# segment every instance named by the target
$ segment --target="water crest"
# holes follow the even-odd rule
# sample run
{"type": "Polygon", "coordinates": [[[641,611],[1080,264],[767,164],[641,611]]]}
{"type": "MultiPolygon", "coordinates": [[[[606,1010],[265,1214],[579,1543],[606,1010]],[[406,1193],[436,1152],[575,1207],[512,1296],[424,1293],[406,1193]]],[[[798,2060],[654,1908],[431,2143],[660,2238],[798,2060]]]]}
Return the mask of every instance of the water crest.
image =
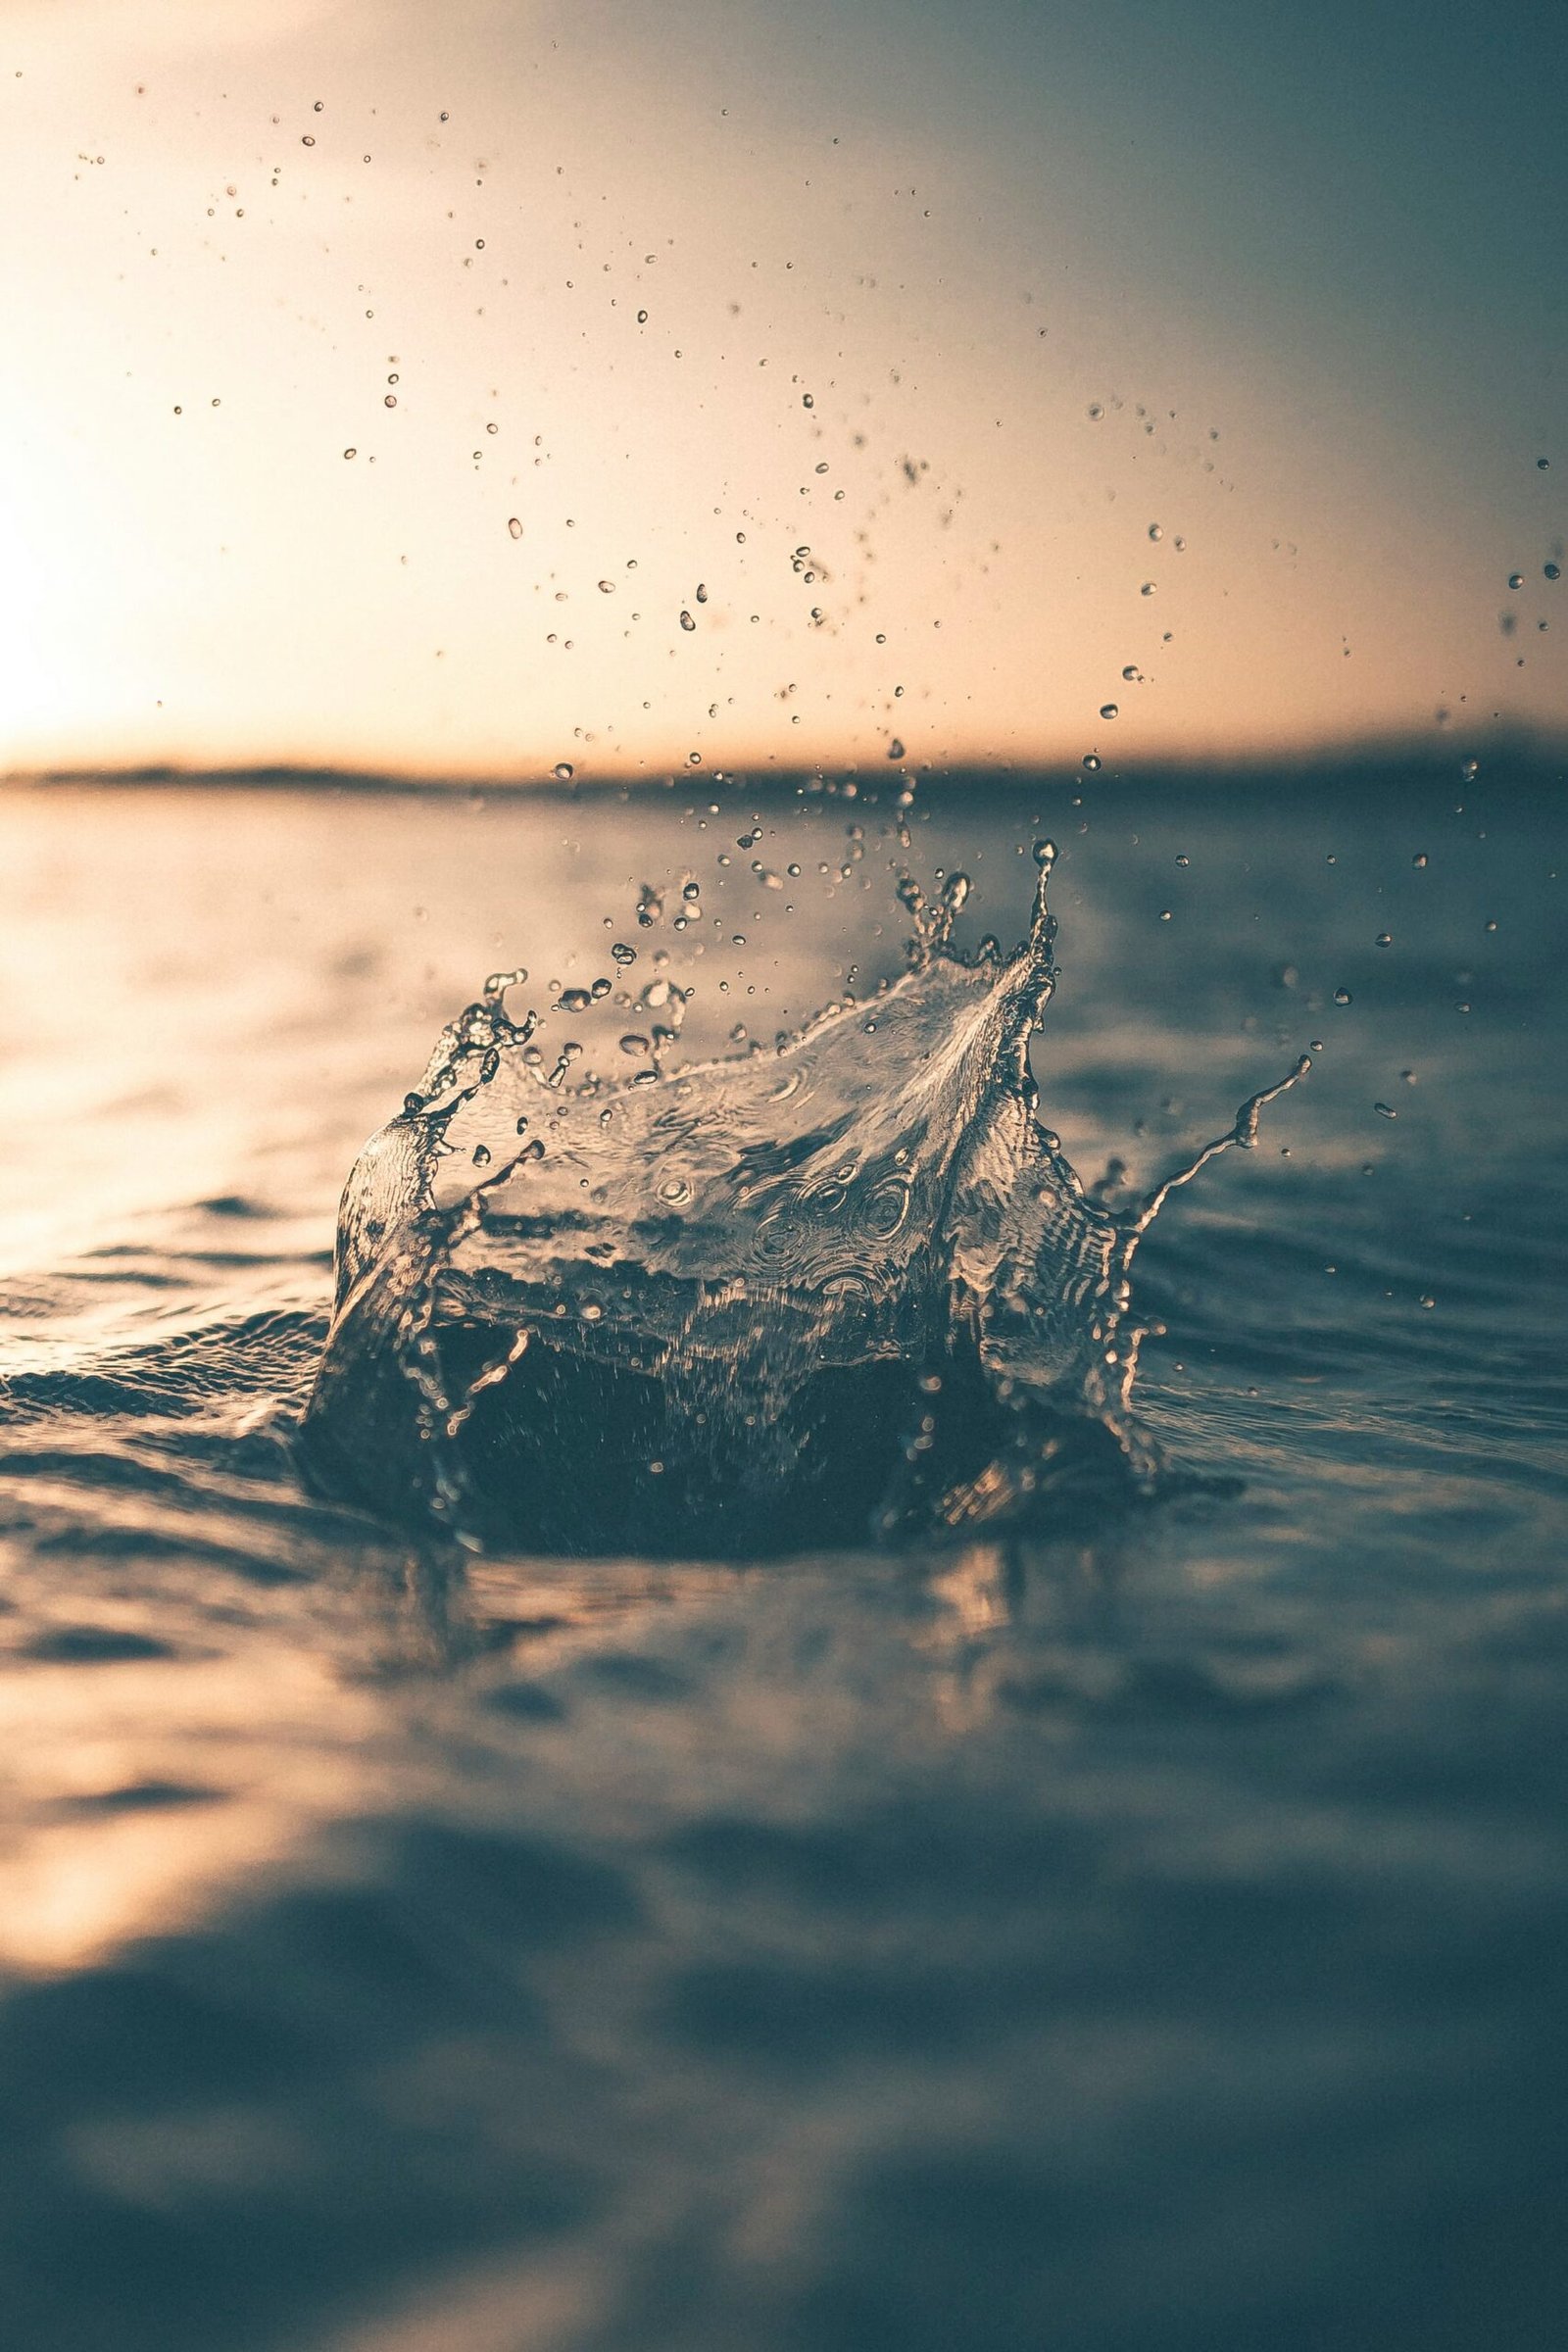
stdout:
{"type": "Polygon", "coordinates": [[[736,1555],[1058,1519],[1151,1492],[1158,1464],[1131,1403],[1140,1338],[1128,1283],[1135,1250],[1166,1196],[1218,1151],[1254,1140],[1258,1110],[1308,1066],[1245,1104],[1233,1128],[1130,1211],[1092,1198],[1040,1119],[1029,1051],[1057,979],[1048,889],[1054,850],[1043,842],[1029,934],[1009,956],[990,938],[966,956],[952,939],[968,885],[954,874],[932,906],[910,881],[899,893],[915,925],[904,975],[869,1000],[835,1004],[776,1049],[665,1071],[681,992],[658,982],[663,1016],[623,1042],[640,1066],[615,1082],[570,1081],[577,1048],[541,1049],[542,1021],[507,1009],[524,975],[500,973],[442,1036],[420,1087],[360,1155],[344,1194],[338,1230],[336,1313],[301,1442],[312,1479],[334,1495],[486,1545],[583,1552],[630,1550],[736,1555]]]}

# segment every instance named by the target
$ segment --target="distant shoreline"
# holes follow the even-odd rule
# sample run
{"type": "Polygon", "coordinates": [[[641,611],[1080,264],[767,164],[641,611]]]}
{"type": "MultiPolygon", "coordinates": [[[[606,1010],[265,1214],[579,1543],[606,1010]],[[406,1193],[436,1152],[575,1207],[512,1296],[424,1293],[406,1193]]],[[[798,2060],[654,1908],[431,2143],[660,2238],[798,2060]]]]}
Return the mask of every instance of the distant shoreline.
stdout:
{"type": "Polygon", "coordinates": [[[636,776],[608,772],[573,775],[461,777],[283,764],[188,768],[169,764],[17,771],[0,778],[0,787],[17,790],[267,792],[339,796],[633,802],[678,793],[726,793],[747,797],[858,799],[881,806],[911,785],[917,805],[965,799],[1003,799],[1045,788],[1246,792],[1388,792],[1446,783],[1520,788],[1568,797],[1568,745],[1510,741],[1467,754],[1460,743],[1441,751],[1404,744],[1328,750],[1289,757],[1108,762],[1095,770],[1065,761],[782,769],[769,766],[706,767],[636,776]]]}

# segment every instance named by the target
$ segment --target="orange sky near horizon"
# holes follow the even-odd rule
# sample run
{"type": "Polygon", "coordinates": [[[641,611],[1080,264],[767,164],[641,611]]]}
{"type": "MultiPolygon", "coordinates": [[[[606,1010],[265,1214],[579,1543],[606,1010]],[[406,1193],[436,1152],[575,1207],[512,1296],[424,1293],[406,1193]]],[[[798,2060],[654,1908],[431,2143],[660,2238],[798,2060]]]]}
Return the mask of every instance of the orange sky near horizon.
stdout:
{"type": "Polygon", "coordinates": [[[880,105],[853,59],[783,43],[777,7],[648,11],[474,1],[438,12],[372,0],[66,0],[0,10],[0,289],[12,326],[0,378],[0,767],[298,762],[464,775],[666,771],[682,765],[1196,757],[1402,733],[1564,727],[1568,702],[1546,564],[1560,543],[1562,471],[1538,467],[1528,414],[1463,418],[1378,360],[1348,368],[1354,319],[1289,321],[1290,288],[1254,298],[1216,254],[1211,278],[1174,283],[1123,215],[1081,123],[987,124],[906,59],[880,105]]]}

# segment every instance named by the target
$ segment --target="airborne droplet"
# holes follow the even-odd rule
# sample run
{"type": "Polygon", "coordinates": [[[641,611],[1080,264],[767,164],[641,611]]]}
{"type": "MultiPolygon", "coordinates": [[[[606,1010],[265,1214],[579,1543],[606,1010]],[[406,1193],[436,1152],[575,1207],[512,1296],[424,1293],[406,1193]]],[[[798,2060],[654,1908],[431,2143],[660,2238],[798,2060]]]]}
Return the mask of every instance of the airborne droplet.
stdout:
{"type": "Polygon", "coordinates": [[[679,617],[681,628],[687,632],[695,631],[697,623],[689,610],[682,609],[679,617]]]}
{"type": "Polygon", "coordinates": [[[523,526],[520,519],[514,515],[510,517],[507,526],[510,534],[514,540],[520,540],[523,534],[523,526]]]}
{"type": "Polygon", "coordinates": [[[1114,703],[1109,703],[1101,707],[1100,713],[1101,717],[1105,720],[1114,720],[1119,714],[1119,707],[1114,703]]]}
{"type": "Polygon", "coordinates": [[[556,779],[562,781],[566,781],[571,779],[574,773],[572,763],[563,760],[556,764],[553,772],[556,779]]]}

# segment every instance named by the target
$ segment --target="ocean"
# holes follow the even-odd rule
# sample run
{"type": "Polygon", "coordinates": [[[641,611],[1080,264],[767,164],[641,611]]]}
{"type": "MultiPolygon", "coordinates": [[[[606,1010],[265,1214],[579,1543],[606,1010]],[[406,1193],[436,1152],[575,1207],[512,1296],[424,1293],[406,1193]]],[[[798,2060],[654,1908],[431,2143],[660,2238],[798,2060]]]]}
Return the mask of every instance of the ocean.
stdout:
{"type": "Polygon", "coordinates": [[[1568,2180],[1568,1587],[1564,1559],[1564,795],[1546,767],[1452,760],[1295,778],[1037,776],[889,787],[682,778],[625,793],[53,783],[1,790],[0,1664],[0,2340],[16,2352],[1547,2352],[1568,2330],[1562,2233],[1568,2180]],[[406,1210],[429,1243],[420,1291],[333,1320],[337,1201],[371,1134],[430,1146],[406,1210]],[[1054,958],[1003,1100],[978,1082],[962,1022],[1054,958]],[[1224,1136],[1242,1138],[1165,1200],[1116,1299],[1088,1246],[1224,1136]],[[624,1147],[671,1215],[608,1206],[598,1143],[562,1144],[560,1108],[624,1147]],[[489,1004],[514,1022],[465,1103],[444,1024],[489,1004]],[[813,1204],[777,1283],[755,1274],[780,1186],[813,1204]],[[906,881],[953,915],[952,945],[910,964],[906,881]],[[1053,941],[1015,964],[1047,841],[1053,941]],[[1147,1328],[1130,1401],[1101,1377],[1136,1319],[1147,1328]],[[968,1154],[986,1101],[1029,1146],[968,1154]],[[680,1215],[699,1161],[731,1222],[680,1215]]]}

